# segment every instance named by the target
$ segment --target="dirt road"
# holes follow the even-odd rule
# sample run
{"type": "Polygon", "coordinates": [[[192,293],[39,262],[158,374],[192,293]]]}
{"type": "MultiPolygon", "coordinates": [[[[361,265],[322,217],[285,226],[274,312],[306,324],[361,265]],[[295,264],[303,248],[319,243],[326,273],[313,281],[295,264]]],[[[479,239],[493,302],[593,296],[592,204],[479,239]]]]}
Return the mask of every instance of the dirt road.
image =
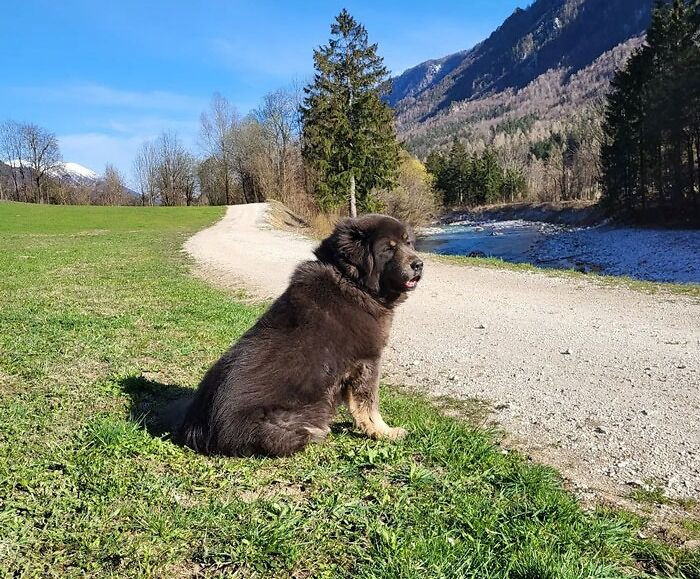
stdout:
{"type": "MultiPolygon", "coordinates": [[[[670,496],[700,498],[700,301],[673,295],[649,295],[624,288],[600,286],[590,281],[533,273],[446,264],[426,256],[425,279],[397,313],[384,371],[385,380],[437,395],[488,400],[495,411],[490,417],[506,428],[515,444],[525,447],[535,458],[555,465],[580,488],[623,494],[648,479],[663,485],[670,496]]],[[[188,240],[185,247],[209,278],[224,286],[243,286],[258,297],[274,297],[283,291],[296,262],[312,258],[313,242],[301,236],[272,229],[266,222],[266,204],[230,206],[224,219],[188,240]]]]}

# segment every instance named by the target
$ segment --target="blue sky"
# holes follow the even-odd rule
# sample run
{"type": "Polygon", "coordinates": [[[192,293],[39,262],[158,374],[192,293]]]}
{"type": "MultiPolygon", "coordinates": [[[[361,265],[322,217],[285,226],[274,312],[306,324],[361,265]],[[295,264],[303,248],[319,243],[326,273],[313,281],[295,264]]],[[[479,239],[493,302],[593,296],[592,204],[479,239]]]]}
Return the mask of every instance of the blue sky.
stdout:
{"type": "Polygon", "coordinates": [[[273,89],[308,80],[312,72],[312,48],[327,42],[331,20],[344,6],[367,27],[371,42],[378,42],[381,55],[392,72],[397,73],[422,61],[471,47],[485,37],[517,7],[528,6],[527,0],[411,1],[281,1],[277,2],[117,0],[67,1],[21,0],[3,12],[3,26],[0,35],[0,122],[9,119],[34,122],[58,134],[64,160],[77,162],[102,173],[106,162],[114,163],[129,179],[134,153],[141,142],[165,130],[174,130],[196,154],[199,116],[214,92],[223,93],[243,114],[256,107],[261,97],[273,89]]]}

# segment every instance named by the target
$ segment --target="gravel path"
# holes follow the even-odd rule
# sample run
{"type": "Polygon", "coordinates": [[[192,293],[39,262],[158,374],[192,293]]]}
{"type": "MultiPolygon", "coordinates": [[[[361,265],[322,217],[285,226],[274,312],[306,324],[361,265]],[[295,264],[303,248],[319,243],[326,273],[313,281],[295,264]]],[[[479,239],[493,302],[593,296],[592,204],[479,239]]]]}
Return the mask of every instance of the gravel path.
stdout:
{"type": "MultiPolygon", "coordinates": [[[[383,378],[437,395],[485,399],[493,405],[493,420],[505,427],[513,444],[524,448],[535,458],[557,466],[578,488],[623,495],[633,487],[651,479],[664,486],[670,496],[700,498],[700,300],[672,295],[649,295],[622,288],[601,287],[590,281],[541,274],[446,264],[426,256],[426,275],[419,288],[397,312],[383,378]]],[[[185,246],[208,278],[223,286],[243,286],[259,297],[274,297],[282,292],[297,261],[311,258],[312,242],[304,237],[271,229],[266,220],[266,204],[231,206],[222,220],[188,240],[185,246]]]]}

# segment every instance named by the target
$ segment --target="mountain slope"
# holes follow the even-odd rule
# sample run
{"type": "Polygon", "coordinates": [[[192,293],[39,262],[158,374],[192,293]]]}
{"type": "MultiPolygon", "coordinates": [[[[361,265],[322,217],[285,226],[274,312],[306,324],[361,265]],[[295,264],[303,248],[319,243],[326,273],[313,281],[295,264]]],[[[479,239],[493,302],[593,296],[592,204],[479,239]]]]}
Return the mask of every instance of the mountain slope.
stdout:
{"type": "Polygon", "coordinates": [[[80,164],[72,162],[62,162],[60,168],[55,171],[56,175],[61,178],[84,184],[95,183],[101,178],[96,172],[80,164]]]}
{"type": "Polygon", "coordinates": [[[399,128],[402,132],[440,114],[449,114],[450,108],[463,101],[476,101],[508,90],[515,91],[522,89],[550,70],[560,70],[566,75],[563,84],[573,75],[592,65],[604,54],[642,34],[649,23],[653,0],[538,0],[526,9],[518,9],[487,39],[470,50],[423,63],[395,78],[388,102],[396,109],[399,128]]]}
{"type": "MultiPolygon", "coordinates": [[[[66,181],[74,184],[87,185],[93,185],[102,178],[96,172],[82,165],[72,162],[60,162],[47,172],[52,176],[61,181],[66,181]]],[[[13,168],[19,169],[21,166],[26,174],[33,174],[31,167],[31,163],[27,161],[12,160],[7,163],[0,163],[5,169],[3,173],[11,172],[13,168]]]]}
{"type": "MultiPolygon", "coordinates": [[[[73,162],[60,162],[57,166],[49,171],[49,195],[61,200],[56,202],[88,203],[96,197],[105,183],[105,178],[94,171],[80,164],[73,162]]],[[[35,174],[27,162],[22,163],[23,169],[19,171],[20,161],[0,162],[0,199],[6,198],[25,201],[34,200],[35,182],[35,174]],[[15,193],[15,180],[19,181],[19,186],[22,192],[19,196],[15,193]]],[[[139,194],[127,187],[123,188],[128,198],[138,198],[139,194]]]]}

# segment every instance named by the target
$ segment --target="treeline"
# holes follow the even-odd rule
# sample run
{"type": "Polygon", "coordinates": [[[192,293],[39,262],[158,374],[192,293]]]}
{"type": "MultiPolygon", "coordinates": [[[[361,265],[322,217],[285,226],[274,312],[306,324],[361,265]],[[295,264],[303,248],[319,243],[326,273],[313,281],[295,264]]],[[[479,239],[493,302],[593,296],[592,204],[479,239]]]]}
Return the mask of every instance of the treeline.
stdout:
{"type": "Polygon", "coordinates": [[[70,173],[65,168],[56,135],[47,130],[32,123],[22,123],[14,121],[6,121],[0,127],[0,199],[36,203],[113,205],[118,204],[128,204],[133,202],[122,176],[112,165],[107,164],[102,178],[95,180],[70,173]]]}
{"type": "Polygon", "coordinates": [[[298,110],[298,91],[279,90],[265,96],[260,108],[243,118],[227,99],[219,94],[214,94],[209,109],[200,116],[199,157],[187,151],[176,134],[166,132],[155,140],[142,143],[134,162],[133,172],[141,203],[152,205],[232,204],[258,202],[268,199],[277,199],[299,207],[299,195],[304,191],[304,176],[300,153],[298,110]]]}
{"type": "Polygon", "coordinates": [[[637,50],[614,79],[605,111],[604,131],[606,138],[601,157],[604,189],[603,201],[614,212],[635,213],[659,209],[685,216],[690,212],[700,218],[700,1],[675,0],[669,4],[658,4],[655,8],[645,44],[637,50]]]}
{"type": "Polygon", "coordinates": [[[472,206],[516,201],[527,193],[526,179],[518,169],[503,167],[492,149],[487,148],[480,154],[468,154],[463,144],[455,139],[447,155],[435,150],[426,159],[426,168],[433,176],[436,189],[442,194],[442,200],[445,206],[472,206]]]}
{"type": "MultiPolygon", "coordinates": [[[[335,216],[362,211],[386,211],[415,224],[432,218],[439,208],[431,177],[421,162],[401,149],[396,137],[392,110],[381,100],[389,85],[388,72],[374,44],[369,43],[366,29],[344,9],[332,23],[330,42],[314,51],[315,77],[302,91],[296,88],[278,90],[265,96],[257,109],[243,117],[223,95],[215,94],[208,109],[201,114],[198,149],[191,152],[174,132],[166,132],[142,144],[135,157],[131,182],[136,191],[127,189],[121,176],[110,166],[96,183],[71,183],[60,176],[61,159],[55,134],[40,131],[48,153],[42,162],[34,163],[35,154],[25,146],[15,146],[17,135],[23,134],[17,123],[7,123],[8,146],[3,148],[6,178],[18,182],[8,197],[19,201],[59,203],[100,203],[158,205],[229,204],[279,200],[306,218],[314,219],[321,212],[335,216]],[[39,177],[35,188],[22,176],[27,159],[37,168],[31,175],[39,177]],[[72,193],[59,195],[49,192],[59,187],[72,193]]],[[[0,173],[0,195],[4,192],[0,173]]]]}

